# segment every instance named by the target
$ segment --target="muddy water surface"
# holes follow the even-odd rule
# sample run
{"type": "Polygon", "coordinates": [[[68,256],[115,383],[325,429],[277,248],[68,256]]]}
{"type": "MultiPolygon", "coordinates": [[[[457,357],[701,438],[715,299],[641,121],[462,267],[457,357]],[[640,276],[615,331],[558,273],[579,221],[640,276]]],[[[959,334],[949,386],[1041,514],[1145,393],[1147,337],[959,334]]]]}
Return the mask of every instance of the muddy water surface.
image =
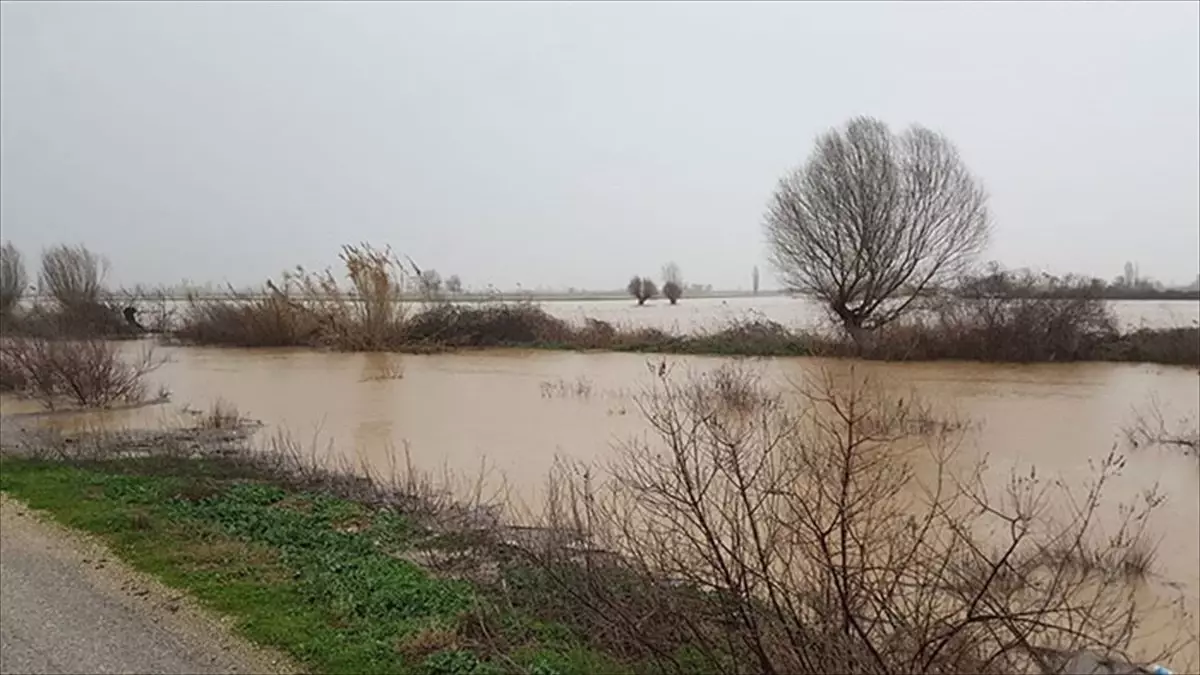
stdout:
{"type": "MultiPolygon", "coordinates": [[[[557,454],[590,463],[613,457],[617,444],[647,432],[631,395],[649,385],[662,358],[631,354],[503,351],[446,355],[338,354],[301,350],[159,349],[171,361],[152,376],[173,392],[171,405],[43,421],[58,424],[142,425],[170,422],[182,406],[203,409],[222,398],[266,425],[263,435],[284,429],[303,442],[384,468],[406,447],[417,466],[433,470],[443,467],[473,476],[484,462],[519,495],[533,501],[557,454]]],[[[1200,413],[1200,376],[1194,369],[1128,364],[997,365],[968,363],[891,364],[809,359],[766,359],[752,362],[768,381],[783,388],[825,369],[870,376],[901,395],[916,393],[944,413],[954,413],[977,424],[960,451],[970,460],[987,454],[998,487],[1013,469],[1025,471],[1032,465],[1080,490],[1094,474],[1090,466],[1108,454],[1137,409],[1157,397],[1170,421],[1200,413]]],[[[1127,465],[1110,496],[1125,501],[1156,485],[1168,499],[1157,515],[1161,573],[1184,584],[1193,610],[1200,609],[1200,463],[1173,451],[1130,451],[1127,465]]],[[[675,371],[707,370],[722,364],[722,358],[665,357],[675,371]]],[[[28,406],[6,400],[6,414],[28,406]]],[[[1198,657],[1194,645],[1187,658],[1198,657]]]]}

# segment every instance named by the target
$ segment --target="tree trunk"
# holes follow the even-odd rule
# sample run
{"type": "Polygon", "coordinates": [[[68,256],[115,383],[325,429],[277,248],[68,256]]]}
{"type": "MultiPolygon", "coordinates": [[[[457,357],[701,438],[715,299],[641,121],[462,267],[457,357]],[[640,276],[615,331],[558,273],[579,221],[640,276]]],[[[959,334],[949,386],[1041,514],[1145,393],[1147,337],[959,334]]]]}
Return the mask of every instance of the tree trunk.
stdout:
{"type": "Polygon", "coordinates": [[[838,304],[833,307],[834,311],[841,320],[843,324],[844,329],[861,352],[869,333],[863,326],[863,317],[843,304],[838,304]]]}

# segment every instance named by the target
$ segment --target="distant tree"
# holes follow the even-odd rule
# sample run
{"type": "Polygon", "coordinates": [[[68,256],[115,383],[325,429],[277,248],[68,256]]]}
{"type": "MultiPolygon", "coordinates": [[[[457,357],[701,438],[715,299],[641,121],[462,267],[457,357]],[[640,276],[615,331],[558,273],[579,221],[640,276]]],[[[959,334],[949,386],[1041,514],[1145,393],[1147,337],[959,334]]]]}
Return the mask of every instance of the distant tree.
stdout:
{"type": "Polygon", "coordinates": [[[682,296],[683,294],[683,287],[679,284],[673,281],[669,281],[664,283],[662,290],[663,295],[668,299],[671,305],[675,305],[682,296]]]}
{"type": "Polygon", "coordinates": [[[447,278],[445,282],[445,287],[448,293],[457,294],[461,293],[463,288],[461,278],[455,274],[447,278]]]}
{"type": "Polygon", "coordinates": [[[965,271],[988,240],[989,222],[986,191],[964,165],[952,143],[943,136],[918,125],[896,135],[883,123],[872,118],[855,118],[840,130],[831,130],[819,138],[807,162],[781,180],[769,204],[764,224],[773,264],[790,290],[810,294],[822,301],[854,339],[903,315],[926,288],[942,287],[965,271]]]}
{"type": "Polygon", "coordinates": [[[760,281],[759,270],[757,266],[754,266],[752,273],[752,291],[753,295],[757,295],[759,291],[760,281]]]}
{"type": "Polygon", "coordinates": [[[627,292],[638,301],[639,306],[644,305],[647,300],[651,299],[657,295],[658,291],[657,287],[653,281],[647,277],[633,276],[627,286],[627,292]]]}
{"type": "Polygon", "coordinates": [[[7,318],[23,296],[28,284],[28,279],[22,255],[11,242],[6,242],[0,249],[0,319],[7,318]]]}
{"type": "Polygon", "coordinates": [[[423,294],[429,296],[438,295],[442,289],[442,280],[439,273],[434,269],[427,269],[420,272],[418,276],[418,282],[423,294]]]}
{"type": "Polygon", "coordinates": [[[669,262],[663,269],[663,282],[662,293],[670,302],[674,306],[682,296],[684,287],[681,271],[678,265],[673,262],[669,262]]]}

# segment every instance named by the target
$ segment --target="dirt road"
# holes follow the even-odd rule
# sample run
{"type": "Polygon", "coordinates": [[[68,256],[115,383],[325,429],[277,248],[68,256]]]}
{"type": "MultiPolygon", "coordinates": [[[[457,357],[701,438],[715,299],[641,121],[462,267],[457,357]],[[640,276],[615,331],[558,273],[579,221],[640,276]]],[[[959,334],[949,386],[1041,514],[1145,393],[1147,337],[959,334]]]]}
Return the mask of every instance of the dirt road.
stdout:
{"type": "Polygon", "coordinates": [[[0,494],[0,673],[284,673],[297,671],[284,657],[255,648],[231,634],[222,622],[158,582],[119,563],[103,545],[89,537],[67,531],[6,496],[0,494]]]}

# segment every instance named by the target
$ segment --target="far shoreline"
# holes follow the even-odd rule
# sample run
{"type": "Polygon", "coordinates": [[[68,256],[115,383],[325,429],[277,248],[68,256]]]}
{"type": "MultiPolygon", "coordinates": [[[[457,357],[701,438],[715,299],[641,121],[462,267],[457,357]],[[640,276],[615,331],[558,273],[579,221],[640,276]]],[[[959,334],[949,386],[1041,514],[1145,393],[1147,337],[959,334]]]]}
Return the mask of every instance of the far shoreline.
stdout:
{"type": "MultiPolygon", "coordinates": [[[[460,303],[479,303],[496,301],[546,303],[571,302],[603,302],[626,301],[637,307],[636,301],[626,293],[621,291],[541,292],[517,291],[483,292],[441,293],[436,300],[460,303]]],[[[151,290],[126,289],[112,293],[113,298],[152,299],[159,301],[177,302],[239,299],[248,300],[261,300],[271,295],[263,292],[223,292],[184,294],[164,294],[151,290]]],[[[678,304],[684,304],[689,301],[767,298],[787,298],[803,301],[820,302],[817,298],[784,290],[762,290],[757,293],[743,290],[726,290],[693,294],[685,293],[678,304]]],[[[1139,294],[1133,295],[1101,294],[1097,299],[1113,302],[1200,302],[1200,290],[1194,291],[1166,291],[1159,294],[1139,294]]],[[[429,303],[429,298],[418,295],[405,295],[400,301],[404,303],[429,303]]],[[[22,299],[24,304],[53,299],[46,295],[31,295],[22,299]]],[[[662,297],[647,301],[647,305],[669,304],[662,297]]]]}

